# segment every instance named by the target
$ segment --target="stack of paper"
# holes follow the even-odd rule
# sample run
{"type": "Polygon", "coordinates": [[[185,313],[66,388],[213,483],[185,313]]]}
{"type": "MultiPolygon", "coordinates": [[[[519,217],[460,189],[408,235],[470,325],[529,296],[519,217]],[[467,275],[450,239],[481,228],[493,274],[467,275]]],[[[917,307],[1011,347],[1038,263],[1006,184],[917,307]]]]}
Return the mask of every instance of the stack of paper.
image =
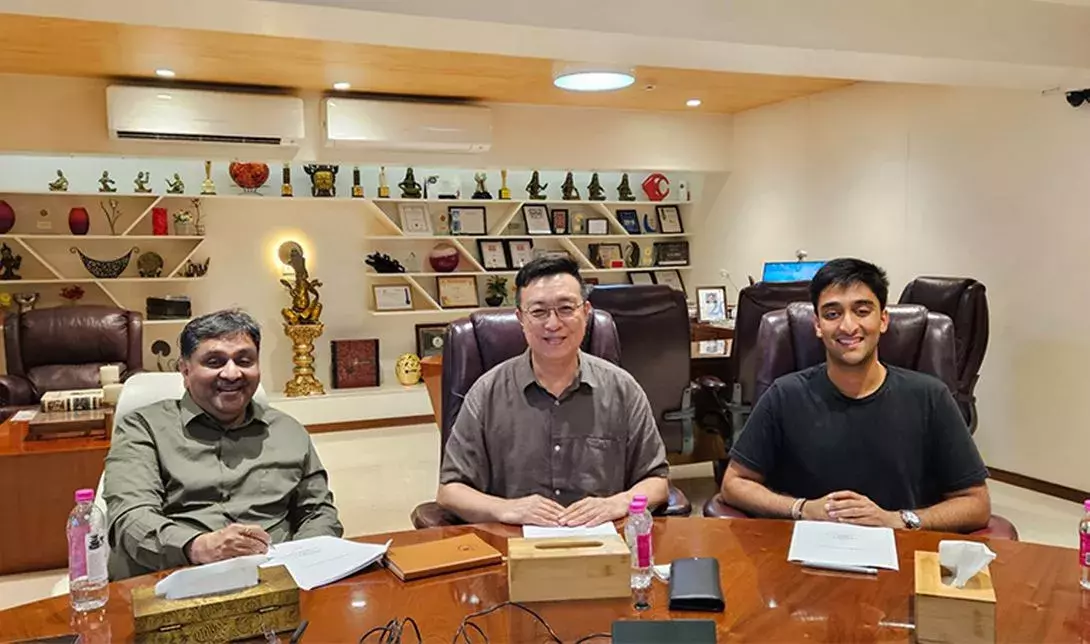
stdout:
{"type": "Polygon", "coordinates": [[[330,536],[321,536],[301,540],[281,543],[270,548],[267,560],[261,567],[280,565],[285,566],[301,589],[308,590],[340,580],[361,570],[381,559],[390,545],[389,541],[382,545],[359,543],[330,536]]]}
{"type": "Polygon", "coordinates": [[[607,522],[591,528],[585,527],[567,527],[523,526],[523,538],[585,537],[594,536],[619,536],[613,523],[607,522]]]}
{"type": "Polygon", "coordinates": [[[267,561],[266,555],[254,555],[221,561],[176,571],[157,583],[155,587],[155,594],[170,600],[183,599],[200,596],[232,592],[256,585],[259,581],[258,566],[267,561]]]}
{"type": "Polygon", "coordinates": [[[797,561],[806,566],[847,572],[876,573],[878,568],[899,571],[899,566],[893,529],[888,528],[868,527],[829,522],[797,521],[795,525],[787,561],[797,561]]]}

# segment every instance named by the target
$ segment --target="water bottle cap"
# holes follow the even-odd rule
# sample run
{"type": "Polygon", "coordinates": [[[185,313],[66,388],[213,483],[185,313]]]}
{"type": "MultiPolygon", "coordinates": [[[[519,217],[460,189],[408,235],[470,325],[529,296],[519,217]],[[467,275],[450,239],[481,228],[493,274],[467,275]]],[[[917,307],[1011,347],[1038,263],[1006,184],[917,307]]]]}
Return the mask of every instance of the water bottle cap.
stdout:
{"type": "Polygon", "coordinates": [[[95,490],[91,489],[80,489],[75,492],[75,500],[77,503],[92,502],[95,497],[95,490]]]}
{"type": "Polygon", "coordinates": [[[648,502],[646,495],[635,495],[630,503],[630,513],[633,512],[637,513],[642,512],[647,508],[648,502]]]}
{"type": "Polygon", "coordinates": [[[1090,499],[1086,499],[1085,501],[1084,499],[1084,510],[1090,513],[1090,499]]]}

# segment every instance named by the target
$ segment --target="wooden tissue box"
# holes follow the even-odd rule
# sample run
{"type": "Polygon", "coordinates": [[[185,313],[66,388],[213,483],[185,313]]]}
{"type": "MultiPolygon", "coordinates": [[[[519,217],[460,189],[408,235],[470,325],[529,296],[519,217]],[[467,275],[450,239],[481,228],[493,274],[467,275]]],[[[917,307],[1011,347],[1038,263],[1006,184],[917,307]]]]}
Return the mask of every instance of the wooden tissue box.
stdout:
{"type": "Polygon", "coordinates": [[[509,596],[511,601],[524,602],[628,597],[630,593],[630,550],[619,536],[569,538],[509,539],[508,544],[508,574],[509,596]]]}
{"type": "Polygon", "coordinates": [[[138,588],[132,591],[132,602],[134,614],[134,629],[136,641],[155,644],[193,642],[223,642],[263,636],[266,631],[280,632],[293,630],[300,624],[299,589],[285,566],[259,568],[259,583],[255,586],[231,593],[174,600],[168,600],[155,595],[154,586],[138,588]]]}
{"type": "Polygon", "coordinates": [[[942,584],[939,553],[916,551],[915,556],[915,616],[917,641],[922,643],[991,644],[995,643],[995,627],[996,597],[989,568],[985,567],[961,589],[942,584]]]}

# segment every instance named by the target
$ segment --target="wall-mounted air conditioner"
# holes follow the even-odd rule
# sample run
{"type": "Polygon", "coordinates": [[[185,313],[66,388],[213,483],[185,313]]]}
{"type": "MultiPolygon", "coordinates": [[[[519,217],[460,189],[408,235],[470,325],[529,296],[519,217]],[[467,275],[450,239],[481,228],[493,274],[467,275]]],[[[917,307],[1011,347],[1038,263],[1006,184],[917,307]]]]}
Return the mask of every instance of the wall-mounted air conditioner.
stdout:
{"type": "Polygon", "coordinates": [[[326,145],[336,147],[367,147],[376,149],[460,153],[481,153],[490,150],[492,138],[492,122],[491,111],[488,107],[437,103],[341,98],[328,98],[323,101],[323,116],[325,127],[326,145]]]}
{"type": "Polygon", "coordinates": [[[109,130],[111,138],[239,144],[255,144],[281,146],[297,146],[305,136],[303,101],[299,97],[243,93],[134,86],[113,85],[106,88],[109,130]]]}

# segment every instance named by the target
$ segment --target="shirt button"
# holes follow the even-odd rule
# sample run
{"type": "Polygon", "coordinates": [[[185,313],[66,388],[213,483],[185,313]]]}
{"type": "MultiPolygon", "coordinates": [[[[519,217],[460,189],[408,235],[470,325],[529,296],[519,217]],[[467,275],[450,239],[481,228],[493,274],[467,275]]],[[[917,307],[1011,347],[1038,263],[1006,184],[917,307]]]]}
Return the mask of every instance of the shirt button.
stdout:
{"type": "Polygon", "coordinates": [[[558,444],[554,446],[554,452],[559,452],[561,449],[560,445],[558,444]]]}
{"type": "Polygon", "coordinates": [[[559,400],[555,400],[557,401],[554,401],[554,406],[558,406],[560,405],[560,401],[559,400]]]}
{"type": "Polygon", "coordinates": [[[559,489],[555,489],[554,492],[554,496],[558,496],[560,495],[560,491],[559,489]]]}

